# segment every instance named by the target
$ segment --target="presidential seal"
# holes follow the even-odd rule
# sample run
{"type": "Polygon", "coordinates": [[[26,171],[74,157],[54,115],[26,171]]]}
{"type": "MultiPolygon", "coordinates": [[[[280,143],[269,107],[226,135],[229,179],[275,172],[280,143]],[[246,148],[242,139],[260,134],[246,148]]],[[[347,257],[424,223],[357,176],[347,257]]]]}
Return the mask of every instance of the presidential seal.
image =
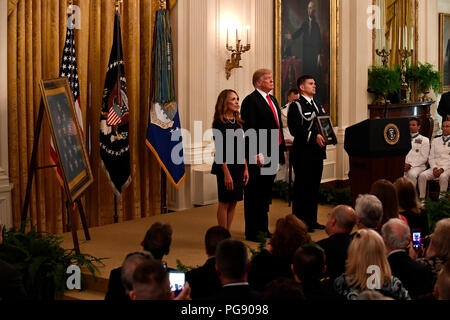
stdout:
{"type": "Polygon", "coordinates": [[[396,124],[391,123],[387,125],[386,126],[384,130],[384,138],[386,142],[390,145],[396,145],[398,142],[400,138],[400,131],[396,124]]]}

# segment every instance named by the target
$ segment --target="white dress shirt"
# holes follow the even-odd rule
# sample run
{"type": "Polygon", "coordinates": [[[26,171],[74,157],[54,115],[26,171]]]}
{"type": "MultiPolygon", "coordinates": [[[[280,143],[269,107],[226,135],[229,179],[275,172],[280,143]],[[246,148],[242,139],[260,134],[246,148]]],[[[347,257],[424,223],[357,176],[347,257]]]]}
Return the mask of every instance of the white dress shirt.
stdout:
{"type": "Polygon", "coordinates": [[[436,168],[440,169],[441,168],[446,171],[450,170],[450,136],[445,137],[439,137],[434,139],[432,143],[429,159],[430,168],[432,169],[436,168]]]}

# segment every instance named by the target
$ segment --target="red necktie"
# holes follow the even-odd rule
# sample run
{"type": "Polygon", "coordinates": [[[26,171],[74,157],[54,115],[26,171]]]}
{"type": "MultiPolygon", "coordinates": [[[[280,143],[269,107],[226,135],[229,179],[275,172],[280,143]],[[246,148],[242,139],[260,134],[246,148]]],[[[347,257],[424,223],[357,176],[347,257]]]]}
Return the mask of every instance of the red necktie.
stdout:
{"type": "Polygon", "coordinates": [[[281,131],[277,115],[275,108],[269,95],[266,96],[266,97],[274,115],[274,117],[279,129],[279,145],[283,144],[282,143],[282,140],[281,131]]]}

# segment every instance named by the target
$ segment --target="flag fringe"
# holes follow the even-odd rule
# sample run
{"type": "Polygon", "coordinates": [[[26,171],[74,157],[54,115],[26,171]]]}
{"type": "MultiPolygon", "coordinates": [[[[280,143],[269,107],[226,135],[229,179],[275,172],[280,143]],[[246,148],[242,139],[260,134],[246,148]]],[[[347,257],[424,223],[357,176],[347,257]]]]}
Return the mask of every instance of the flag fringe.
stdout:
{"type": "Polygon", "coordinates": [[[155,156],[160,165],[165,172],[167,176],[175,188],[178,190],[180,186],[186,177],[186,173],[182,176],[178,183],[175,182],[172,176],[169,171],[164,164],[160,158],[158,153],[156,150],[148,140],[147,138],[146,140],[146,144],[147,146],[152,152],[155,156]]]}
{"type": "Polygon", "coordinates": [[[122,196],[122,192],[128,187],[132,180],[131,175],[129,176],[127,180],[122,186],[121,191],[118,190],[113,183],[108,170],[107,169],[103,161],[103,159],[101,159],[101,165],[108,179],[108,181],[113,190],[113,192],[120,200],[122,196]]]}

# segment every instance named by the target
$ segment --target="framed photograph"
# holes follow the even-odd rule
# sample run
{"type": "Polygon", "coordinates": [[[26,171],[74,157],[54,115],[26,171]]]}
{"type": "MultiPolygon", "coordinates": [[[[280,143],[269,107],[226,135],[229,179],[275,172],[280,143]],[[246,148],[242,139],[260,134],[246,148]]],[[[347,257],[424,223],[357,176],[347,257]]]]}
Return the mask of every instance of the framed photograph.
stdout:
{"type": "Polygon", "coordinates": [[[316,98],[321,102],[333,123],[337,125],[337,66],[338,52],[337,48],[339,27],[338,22],[339,13],[338,0],[276,0],[275,33],[275,95],[282,105],[287,104],[287,92],[292,88],[297,88],[296,82],[299,77],[306,74],[313,76],[317,86],[316,98]]]}
{"type": "Polygon", "coordinates": [[[439,70],[442,75],[442,83],[441,92],[446,92],[450,90],[450,59],[449,61],[450,53],[450,14],[441,13],[439,16],[439,26],[440,24],[439,33],[439,70]]]}
{"type": "Polygon", "coordinates": [[[93,182],[93,177],[84,143],[76,116],[72,95],[67,78],[60,78],[49,80],[41,80],[39,85],[48,120],[49,125],[62,175],[63,180],[69,202],[74,202],[93,182]]]}
{"type": "Polygon", "coordinates": [[[337,138],[335,133],[333,127],[331,120],[329,116],[320,116],[315,118],[318,129],[320,133],[325,139],[325,145],[336,145],[337,143],[337,138]]]}

